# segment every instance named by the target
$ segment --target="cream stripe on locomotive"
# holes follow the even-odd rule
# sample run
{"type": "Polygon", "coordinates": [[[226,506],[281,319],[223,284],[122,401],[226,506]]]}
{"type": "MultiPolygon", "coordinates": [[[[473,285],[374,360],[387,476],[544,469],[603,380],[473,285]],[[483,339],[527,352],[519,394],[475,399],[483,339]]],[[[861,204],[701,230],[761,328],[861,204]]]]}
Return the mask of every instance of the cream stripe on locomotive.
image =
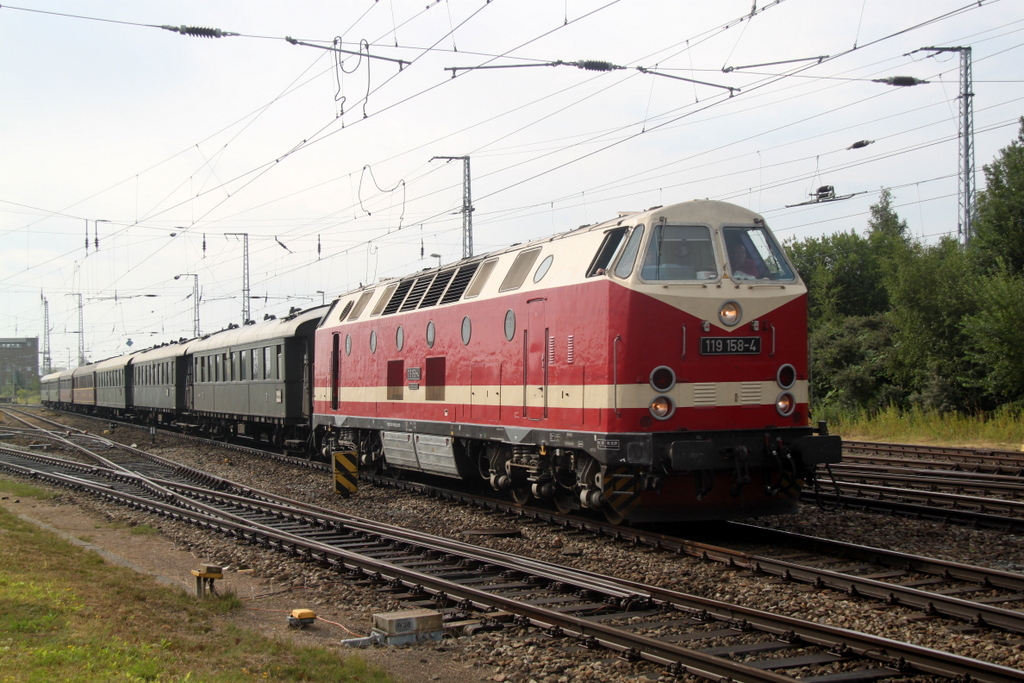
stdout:
{"type": "MultiPolygon", "coordinates": [[[[517,406],[543,407],[544,403],[543,391],[518,385],[444,386],[444,400],[427,400],[424,388],[414,389],[404,388],[402,400],[388,399],[388,387],[341,387],[339,398],[341,402],[372,403],[497,406],[513,409],[517,406]]],[[[781,390],[775,381],[740,382],[678,383],[668,394],[678,408],[753,406],[773,405],[781,390]]],[[[647,408],[652,398],[658,395],[649,385],[614,385],[551,385],[546,388],[548,409],[611,409],[616,406],[621,409],[647,408]]],[[[799,404],[808,402],[808,381],[800,380],[789,391],[799,404]]],[[[320,402],[330,401],[330,387],[317,387],[314,391],[314,400],[320,402]]]]}

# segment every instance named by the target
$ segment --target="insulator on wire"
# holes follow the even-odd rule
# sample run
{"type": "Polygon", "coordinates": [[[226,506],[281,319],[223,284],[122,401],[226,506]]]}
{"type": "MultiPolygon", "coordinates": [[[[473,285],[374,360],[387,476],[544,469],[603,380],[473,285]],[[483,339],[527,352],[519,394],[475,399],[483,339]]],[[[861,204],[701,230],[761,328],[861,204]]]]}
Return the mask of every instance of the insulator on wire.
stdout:
{"type": "Polygon", "coordinates": [[[575,62],[575,66],[583,70],[600,71],[610,71],[623,68],[606,61],[590,60],[583,60],[575,62]]]}
{"type": "Polygon", "coordinates": [[[187,26],[183,25],[179,26],[162,25],[161,28],[181,34],[195,37],[218,38],[228,36],[237,36],[241,34],[231,32],[223,31],[219,29],[203,27],[187,26]]]}
{"type": "Polygon", "coordinates": [[[881,79],[873,79],[873,82],[882,83],[900,87],[914,86],[920,84],[926,84],[930,82],[918,79],[916,77],[904,76],[894,76],[881,79]]]}

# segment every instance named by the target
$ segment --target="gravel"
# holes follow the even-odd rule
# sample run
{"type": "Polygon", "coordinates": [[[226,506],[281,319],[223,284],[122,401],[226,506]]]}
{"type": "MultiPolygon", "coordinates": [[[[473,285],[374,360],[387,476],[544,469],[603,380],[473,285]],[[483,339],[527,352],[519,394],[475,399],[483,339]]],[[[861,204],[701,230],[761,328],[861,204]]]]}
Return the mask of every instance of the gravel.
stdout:
{"type": "MultiPolygon", "coordinates": [[[[720,565],[641,548],[613,540],[573,534],[534,523],[387,489],[364,487],[351,499],[335,496],[329,475],[188,443],[161,435],[153,447],[148,433],[120,427],[114,437],[176,461],[245,485],[350,514],[579,568],[662,586],[670,589],[873,634],[1012,667],[1024,669],[1024,639],[996,631],[970,629],[957,622],[925,616],[909,609],[891,609],[873,601],[750,574],[720,565]],[[466,529],[505,527],[520,530],[519,537],[464,536],[466,529]]],[[[829,512],[805,505],[797,515],[756,520],[762,524],[785,530],[1017,572],[1024,570],[1024,543],[1019,535],[851,511],[829,512]]],[[[663,675],[663,669],[644,664],[634,664],[552,640],[530,628],[515,628],[445,641],[444,648],[451,660],[461,662],[481,680],[547,683],[590,681],[684,680],[663,675]]],[[[376,592],[339,581],[334,573],[272,553],[241,545],[191,527],[91,501],[121,519],[157,526],[175,541],[203,557],[229,566],[254,568],[256,575],[312,587],[319,603],[342,603],[367,614],[399,608],[398,603],[376,592]]]]}

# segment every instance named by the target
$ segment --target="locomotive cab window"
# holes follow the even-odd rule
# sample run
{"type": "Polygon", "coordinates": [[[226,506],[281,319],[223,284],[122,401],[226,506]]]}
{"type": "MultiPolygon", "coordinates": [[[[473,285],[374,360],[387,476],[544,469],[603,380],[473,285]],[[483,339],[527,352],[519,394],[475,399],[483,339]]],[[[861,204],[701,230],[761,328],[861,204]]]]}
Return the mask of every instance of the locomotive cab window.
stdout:
{"type": "Polygon", "coordinates": [[[790,281],[795,279],[794,271],[786,259],[782,251],[766,227],[761,226],[741,227],[723,227],[723,236],[727,253],[729,273],[734,280],[749,280],[762,279],[790,281]]]}
{"type": "Polygon", "coordinates": [[[643,280],[652,281],[685,281],[718,279],[718,274],[710,231],[707,226],[691,226],[658,224],[653,228],[644,258],[640,275],[643,280]]]}
{"type": "Polygon", "coordinates": [[[623,279],[629,277],[633,270],[636,259],[644,232],[644,226],[638,225],[633,230],[615,266],[614,272],[615,276],[623,279]]]}
{"type": "Polygon", "coordinates": [[[628,230],[628,228],[622,227],[607,231],[605,237],[587,272],[587,277],[592,277],[600,274],[604,274],[607,270],[622,243],[623,238],[628,230]]]}

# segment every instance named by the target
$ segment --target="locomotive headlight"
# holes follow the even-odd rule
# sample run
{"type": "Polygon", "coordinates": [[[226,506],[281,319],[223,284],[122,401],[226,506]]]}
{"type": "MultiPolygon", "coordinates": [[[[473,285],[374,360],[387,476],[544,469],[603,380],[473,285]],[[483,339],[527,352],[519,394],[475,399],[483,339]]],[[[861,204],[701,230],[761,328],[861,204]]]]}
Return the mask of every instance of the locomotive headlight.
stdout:
{"type": "Polygon", "coordinates": [[[674,372],[670,367],[662,365],[657,367],[651,372],[649,380],[650,385],[658,392],[668,392],[673,388],[676,382],[676,377],[674,372]]]}
{"type": "Polygon", "coordinates": [[[788,392],[783,392],[777,397],[775,405],[779,414],[783,416],[788,416],[793,413],[796,405],[796,401],[793,395],[788,392]]]}
{"type": "Polygon", "coordinates": [[[673,401],[667,396],[663,395],[659,395],[652,400],[649,407],[650,412],[655,419],[661,420],[665,420],[671,417],[674,412],[675,407],[673,401]]]}
{"type": "Polygon", "coordinates": [[[734,301],[727,301],[719,308],[719,318],[722,323],[728,326],[734,326],[739,323],[742,317],[742,311],[740,305],[734,301]]]}
{"type": "Polygon", "coordinates": [[[779,386],[783,389],[789,389],[796,383],[796,369],[791,364],[784,364],[778,369],[776,379],[779,386]]]}

